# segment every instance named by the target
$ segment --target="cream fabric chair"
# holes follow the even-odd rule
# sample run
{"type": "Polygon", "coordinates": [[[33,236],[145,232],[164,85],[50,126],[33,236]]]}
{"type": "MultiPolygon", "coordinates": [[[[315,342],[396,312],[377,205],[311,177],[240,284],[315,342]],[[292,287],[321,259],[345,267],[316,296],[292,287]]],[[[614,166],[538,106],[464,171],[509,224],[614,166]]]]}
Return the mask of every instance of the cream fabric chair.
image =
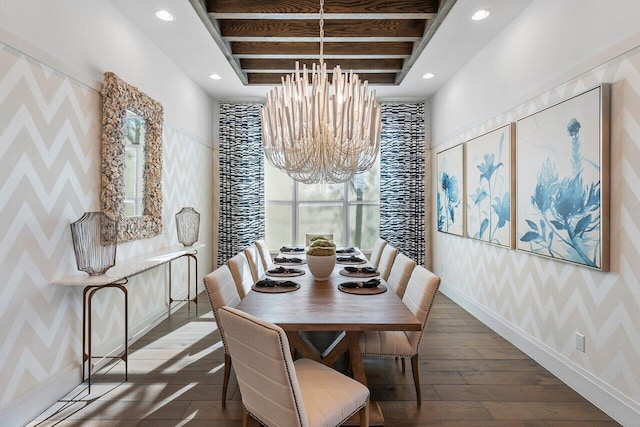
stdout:
{"type": "Polygon", "coordinates": [[[252,275],[254,283],[258,281],[265,273],[265,269],[262,262],[262,258],[260,254],[260,250],[255,243],[245,249],[244,253],[248,261],[249,265],[252,275]]]}
{"type": "Polygon", "coordinates": [[[398,252],[398,250],[394,247],[387,243],[384,248],[381,255],[377,268],[380,272],[380,276],[386,281],[389,277],[391,269],[398,252]]]}
{"type": "Polygon", "coordinates": [[[370,257],[369,262],[374,268],[378,268],[378,266],[382,252],[387,243],[384,239],[378,237],[374,245],[370,257]]]}
{"type": "Polygon", "coordinates": [[[218,310],[225,305],[235,307],[241,301],[233,278],[230,270],[227,265],[223,265],[204,277],[204,282],[205,286],[216,322],[222,339],[224,350],[224,375],[222,389],[222,406],[226,406],[226,395],[230,374],[232,364],[227,345],[225,339],[225,335],[218,316],[218,310]]]}
{"type": "Polygon", "coordinates": [[[238,310],[228,307],[222,307],[219,313],[234,366],[244,406],[243,425],[247,427],[249,414],[266,426],[282,427],[331,427],[340,425],[355,413],[360,412],[360,426],[368,426],[368,405],[369,391],[364,385],[324,365],[308,359],[299,359],[293,362],[287,337],[284,331],[279,327],[238,310]]]}
{"type": "Polygon", "coordinates": [[[369,355],[399,357],[411,357],[413,376],[416,392],[417,403],[421,406],[421,396],[419,379],[418,360],[419,347],[432,305],[440,283],[440,278],[422,266],[415,266],[402,300],[412,313],[423,323],[420,331],[368,331],[363,333],[359,339],[360,348],[363,355],[369,355]]]}
{"type": "Polygon", "coordinates": [[[263,265],[263,267],[266,271],[273,262],[272,258],[267,245],[266,241],[261,239],[262,240],[257,240],[255,243],[258,248],[259,249],[263,265]]]}
{"type": "Polygon", "coordinates": [[[395,258],[388,277],[387,282],[390,288],[394,290],[397,295],[402,298],[405,292],[406,287],[410,277],[416,265],[416,262],[402,253],[399,252],[395,258]]]}
{"type": "Polygon", "coordinates": [[[240,252],[230,259],[227,262],[241,299],[243,299],[250,290],[255,281],[253,279],[253,274],[250,267],[249,262],[243,252],[240,252]]]}

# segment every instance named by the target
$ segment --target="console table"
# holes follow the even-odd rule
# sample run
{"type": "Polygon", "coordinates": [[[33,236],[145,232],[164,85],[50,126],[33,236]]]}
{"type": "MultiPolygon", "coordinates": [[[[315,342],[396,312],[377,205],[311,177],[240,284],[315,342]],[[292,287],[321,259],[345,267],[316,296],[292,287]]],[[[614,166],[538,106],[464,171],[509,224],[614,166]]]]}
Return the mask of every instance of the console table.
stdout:
{"type": "Polygon", "coordinates": [[[89,394],[91,390],[92,361],[94,358],[105,359],[121,359],[125,364],[125,382],[128,378],[127,360],[128,356],[128,293],[125,285],[129,282],[127,278],[164,264],[169,264],[169,293],[168,302],[170,315],[171,309],[171,303],[177,301],[187,301],[187,304],[194,302],[197,310],[198,283],[197,276],[197,250],[203,248],[205,244],[197,243],[190,247],[176,246],[167,248],[148,254],[125,260],[119,261],[103,275],[90,276],[85,273],[80,273],[64,277],[53,281],[52,285],[63,286],[83,286],[83,302],[82,337],[83,341],[82,356],[82,375],[83,381],[87,378],[89,394]],[[124,349],[121,354],[114,356],[93,356],[91,347],[92,325],[92,298],[98,291],[109,288],[118,289],[124,294],[124,349]],[[172,286],[171,267],[172,261],[186,256],[188,267],[188,286],[187,299],[173,300],[171,293],[172,286]],[[195,265],[195,296],[191,299],[191,259],[195,265]],[[85,365],[88,361],[88,375],[85,379],[85,365]]]}

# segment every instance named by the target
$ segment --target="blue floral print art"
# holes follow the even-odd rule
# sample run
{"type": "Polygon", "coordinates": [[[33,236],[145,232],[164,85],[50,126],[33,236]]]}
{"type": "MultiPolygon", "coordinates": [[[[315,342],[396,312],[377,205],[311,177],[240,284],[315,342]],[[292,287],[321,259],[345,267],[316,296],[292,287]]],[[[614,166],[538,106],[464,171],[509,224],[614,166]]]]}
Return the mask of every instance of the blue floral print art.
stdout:
{"type": "Polygon", "coordinates": [[[438,168],[438,189],[436,197],[437,220],[438,230],[439,231],[463,236],[463,145],[461,144],[437,154],[437,158],[438,168]]]}
{"type": "MultiPolygon", "coordinates": [[[[523,147],[523,156],[520,155],[520,138],[518,157],[518,226],[517,241],[518,249],[556,259],[596,268],[602,268],[602,180],[600,150],[599,87],[551,108],[523,124],[522,134],[527,138],[533,135],[523,147]],[[521,168],[528,172],[520,186],[521,168]]],[[[518,126],[518,139],[521,134],[519,121],[518,126]]]]}
{"type": "Polygon", "coordinates": [[[512,226],[511,211],[511,124],[494,130],[467,142],[467,237],[511,248],[511,232],[512,226]]]}

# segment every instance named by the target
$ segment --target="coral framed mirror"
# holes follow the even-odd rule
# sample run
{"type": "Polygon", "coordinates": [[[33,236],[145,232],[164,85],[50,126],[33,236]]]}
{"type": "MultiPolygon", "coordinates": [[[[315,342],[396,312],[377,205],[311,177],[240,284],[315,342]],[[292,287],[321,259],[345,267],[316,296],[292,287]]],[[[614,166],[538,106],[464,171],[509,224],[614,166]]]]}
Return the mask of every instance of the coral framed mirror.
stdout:
{"type": "Polygon", "coordinates": [[[112,219],[118,221],[118,241],[123,242],[156,236],[162,232],[162,145],[163,111],[162,105],[135,87],[127,83],[111,72],[105,72],[103,78],[103,113],[101,154],[102,158],[102,179],[101,200],[103,212],[112,219]]]}

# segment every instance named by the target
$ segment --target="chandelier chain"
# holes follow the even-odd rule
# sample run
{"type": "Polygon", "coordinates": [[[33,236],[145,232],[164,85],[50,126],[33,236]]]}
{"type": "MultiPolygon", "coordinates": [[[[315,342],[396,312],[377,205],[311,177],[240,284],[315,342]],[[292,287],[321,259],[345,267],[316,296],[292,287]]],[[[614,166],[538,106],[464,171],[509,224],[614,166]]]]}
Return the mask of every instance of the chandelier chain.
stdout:
{"type": "Polygon", "coordinates": [[[323,55],[324,33],[324,0],[320,0],[320,11],[319,30],[320,40],[319,61],[320,65],[322,65],[324,61],[323,60],[323,55]]]}

